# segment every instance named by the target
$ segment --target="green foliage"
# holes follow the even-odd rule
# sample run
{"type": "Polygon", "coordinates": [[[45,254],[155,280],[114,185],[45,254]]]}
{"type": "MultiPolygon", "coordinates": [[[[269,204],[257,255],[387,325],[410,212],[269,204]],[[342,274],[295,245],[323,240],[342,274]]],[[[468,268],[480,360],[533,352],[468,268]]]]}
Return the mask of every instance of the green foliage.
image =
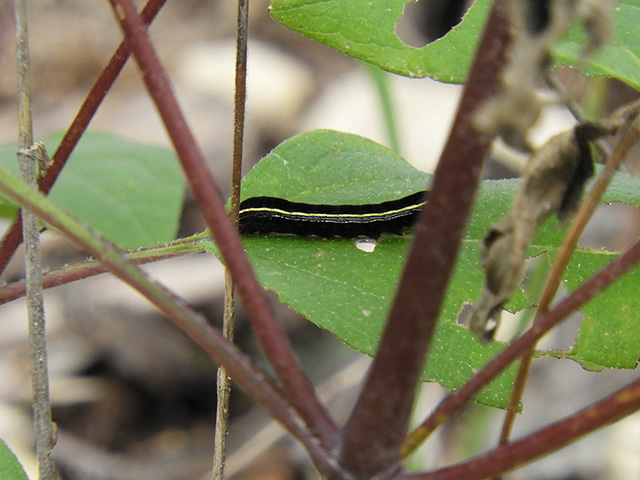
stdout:
{"type": "Polygon", "coordinates": [[[257,164],[242,181],[242,199],[254,196],[265,195],[280,197],[296,202],[345,204],[352,203],[374,203],[405,196],[427,188],[427,178],[424,173],[418,171],[387,148],[359,136],[327,130],[318,130],[301,135],[281,144],[257,164]],[[381,187],[381,177],[385,182],[381,187]]]}
{"type": "MultiPolygon", "coordinates": [[[[176,157],[171,151],[161,147],[140,144],[108,134],[90,132],[85,134],[73,153],[50,194],[51,199],[97,230],[108,239],[123,248],[131,249],[170,241],[175,238],[183,199],[183,180],[176,157]]],[[[14,147],[2,147],[0,151],[0,163],[16,173],[19,171],[14,147]]],[[[14,218],[17,207],[0,196],[0,214],[6,218],[14,218]]],[[[45,140],[49,153],[59,144],[61,136],[55,136],[45,140]]]]}
{"type": "MultiPolygon", "coordinates": [[[[280,299],[317,325],[332,332],[344,342],[360,352],[374,356],[412,236],[382,238],[373,252],[367,253],[356,248],[354,240],[286,237],[257,237],[244,239],[245,246],[262,284],[279,295],[280,299]]],[[[429,187],[430,176],[413,168],[387,148],[355,135],[324,130],[305,133],[282,143],[263,159],[246,176],[243,183],[243,198],[266,195],[311,203],[369,203],[395,199],[429,187]]],[[[484,181],[463,243],[423,377],[453,391],[504,347],[498,341],[484,346],[464,327],[458,324],[458,315],[463,305],[476,299],[483,282],[483,273],[478,264],[479,245],[488,226],[508,210],[517,186],[517,180],[484,181]]],[[[640,271],[634,270],[620,283],[585,307],[587,317],[576,346],[570,354],[552,354],[572,358],[592,368],[594,363],[602,366],[632,368],[629,360],[640,356],[640,334],[627,311],[640,308],[640,298],[625,290],[640,281],[640,271]],[[612,344],[604,359],[598,342],[603,336],[612,344]]],[[[613,257],[614,253],[579,248],[567,273],[566,286],[571,290],[613,257]]],[[[504,407],[509,396],[513,371],[508,371],[486,388],[476,400],[487,405],[504,407]]],[[[530,254],[555,254],[564,232],[555,222],[549,222],[536,238],[530,254]]],[[[619,174],[606,200],[640,204],[638,181],[619,174]]],[[[531,305],[519,291],[507,305],[513,312],[531,305]]]]}
{"type": "MultiPolygon", "coordinates": [[[[581,310],[585,317],[581,326],[579,335],[570,353],[570,357],[576,359],[587,369],[600,369],[604,367],[633,369],[637,367],[640,350],[640,333],[637,314],[639,305],[637,289],[640,279],[640,273],[637,268],[614,284],[602,295],[585,305],[581,310]]],[[[614,255],[609,252],[592,250],[587,252],[577,251],[572,258],[564,286],[570,289],[576,288],[594,272],[608,263],[614,255]]]]}
{"type": "MultiPolygon", "coordinates": [[[[614,18],[614,38],[611,44],[604,47],[599,51],[588,61],[586,73],[593,76],[611,77],[619,80],[640,91],[640,32],[637,27],[640,17],[640,0],[619,0],[615,9],[614,18]]],[[[553,50],[557,64],[580,66],[579,57],[584,40],[584,32],[578,28],[573,28],[563,41],[558,43],[553,50]]]]}
{"type": "Polygon", "coordinates": [[[3,480],[29,480],[22,467],[13,453],[7,446],[1,438],[0,441],[0,478],[3,480]]]}
{"type": "Polygon", "coordinates": [[[422,48],[416,48],[405,45],[395,34],[395,26],[401,15],[407,0],[390,0],[380,1],[358,0],[345,1],[337,0],[272,0],[270,12],[276,20],[289,28],[341,52],[376,65],[388,71],[411,77],[429,76],[437,80],[449,83],[462,83],[465,79],[488,8],[488,1],[482,0],[467,14],[464,22],[444,37],[422,48]]]}
{"type": "MultiPolygon", "coordinates": [[[[429,76],[437,80],[449,83],[464,83],[491,3],[491,0],[477,0],[468,12],[461,23],[443,37],[421,48],[408,47],[395,35],[395,26],[409,0],[387,0],[383,1],[353,0],[348,2],[340,0],[272,0],[270,10],[273,17],[287,27],[346,54],[373,64],[391,72],[412,77],[429,76]]],[[[640,17],[640,0],[623,0],[618,3],[614,16],[615,39],[612,45],[605,47],[586,63],[589,74],[616,78],[640,90],[640,32],[637,27],[640,17]]],[[[576,67],[583,65],[580,58],[584,35],[580,28],[575,28],[554,48],[555,62],[576,67]]]]}

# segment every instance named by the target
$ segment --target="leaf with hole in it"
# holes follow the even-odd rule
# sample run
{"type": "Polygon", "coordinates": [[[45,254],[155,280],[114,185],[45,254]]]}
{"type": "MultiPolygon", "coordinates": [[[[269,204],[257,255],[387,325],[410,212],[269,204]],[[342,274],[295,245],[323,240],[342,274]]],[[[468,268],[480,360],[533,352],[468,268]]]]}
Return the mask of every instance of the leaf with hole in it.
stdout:
{"type": "MultiPolygon", "coordinates": [[[[640,297],[634,293],[640,281],[640,269],[636,266],[615,282],[602,293],[581,307],[580,311],[584,317],[574,345],[565,352],[541,352],[556,358],[570,358],[580,363],[587,370],[598,370],[605,368],[634,369],[640,357],[640,331],[637,327],[637,320],[631,312],[640,310],[640,297]]],[[[574,251],[563,277],[563,285],[569,293],[582,285],[600,270],[619,256],[618,252],[579,247],[574,251]]],[[[616,202],[640,207],[640,184],[638,179],[617,172],[601,202],[607,204],[616,202]]],[[[538,233],[529,250],[530,256],[542,253],[551,258],[555,257],[564,229],[559,229],[556,221],[546,222],[538,233]]],[[[596,175],[603,169],[597,167],[596,175]]],[[[593,184],[593,178],[589,185],[593,184]]]]}
{"type": "MultiPolygon", "coordinates": [[[[50,194],[51,199],[97,230],[108,239],[123,248],[131,249],[170,241],[175,238],[182,206],[184,184],[178,161],[172,152],[162,147],[141,144],[108,134],[86,132],[76,147],[50,194]]],[[[15,148],[3,147],[0,151],[0,163],[18,174],[18,170],[15,148]]],[[[0,213],[13,217],[17,207],[0,196],[0,213]]],[[[54,136],[45,140],[49,153],[59,144],[61,136],[54,136]]]]}
{"type": "MultiPolygon", "coordinates": [[[[640,269],[637,265],[615,282],[602,293],[581,307],[580,311],[584,318],[573,347],[566,353],[551,352],[551,356],[570,358],[580,363],[585,369],[594,370],[605,368],[634,369],[640,357],[640,331],[637,327],[637,319],[633,313],[640,310],[640,297],[635,293],[640,281],[640,269]]],[[[616,252],[580,247],[575,250],[564,274],[564,286],[570,293],[621,254],[616,252]]],[[[601,202],[607,204],[617,202],[640,207],[640,186],[638,179],[617,172],[601,202]]],[[[557,243],[556,234],[552,228],[546,228],[538,235],[536,249],[540,251],[544,250],[554,256],[557,250],[550,245],[557,243]]],[[[598,174],[602,168],[596,169],[598,174]]]]}
{"type": "Polygon", "coordinates": [[[463,23],[456,27],[444,37],[421,48],[412,47],[403,43],[395,33],[396,25],[408,0],[390,0],[380,1],[358,0],[345,1],[339,0],[271,0],[270,13],[276,20],[289,28],[341,52],[376,65],[388,71],[412,77],[429,76],[437,80],[450,83],[462,83],[466,77],[489,6],[488,1],[477,2],[467,15],[463,23]]]}
{"type": "MultiPolygon", "coordinates": [[[[244,239],[245,247],[262,284],[279,295],[280,299],[314,323],[332,332],[344,342],[360,352],[374,356],[411,239],[410,235],[384,237],[370,253],[359,250],[353,240],[308,238],[288,236],[252,237],[244,239]]],[[[399,198],[425,188],[430,182],[429,176],[414,169],[388,149],[358,136],[333,131],[321,130],[306,133],[285,141],[257,164],[243,179],[243,199],[254,196],[275,196],[298,202],[336,204],[356,203],[365,204],[399,198]]],[[[483,282],[483,273],[478,264],[479,245],[488,226],[508,210],[518,184],[517,180],[483,181],[466,233],[423,375],[423,380],[436,381],[450,390],[457,389],[504,346],[496,341],[485,347],[464,327],[456,320],[463,305],[476,299],[483,282]]],[[[530,249],[531,255],[554,254],[564,232],[555,222],[547,222],[540,231],[530,249]]],[[[476,400],[487,405],[505,407],[509,398],[513,371],[509,371],[486,388],[476,400]]],[[[605,200],[640,204],[638,181],[618,174],[605,200]]],[[[553,354],[572,358],[588,365],[597,345],[591,345],[587,353],[553,354]]],[[[530,305],[519,290],[508,304],[509,310],[516,311],[530,305]]],[[[578,249],[580,255],[601,258],[603,254],[587,249],[578,249]]],[[[640,283],[640,272],[635,271],[622,281],[640,283]]],[[[636,337],[628,350],[629,354],[640,351],[640,340],[636,337]]],[[[570,268],[568,275],[572,282],[580,280],[581,274],[570,268]]],[[[640,299],[630,295],[631,308],[640,308],[640,299]]],[[[608,302],[608,296],[602,296],[591,303],[608,302]]]]}
{"type": "Polygon", "coordinates": [[[19,462],[11,450],[7,446],[4,441],[0,438],[0,478],[3,480],[28,480],[28,478],[19,462]]]}
{"type": "MultiPolygon", "coordinates": [[[[411,0],[387,0],[383,1],[353,0],[346,2],[342,0],[272,0],[270,12],[276,20],[289,28],[341,52],[371,63],[391,72],[412,77],[429,77],[448,83],[464,83],[491,4],[491,0],[476,0],[461,22],[444,36],[419,49],[403,43],[395,33],[396,25],[406,5],[411,0]]],[[[614,41],[586,62],[589,75],[608,76],[618,79],[640,90],[640,31],[636,27],[640,21],[640,0],[620,0],[614,11],[614,41]]],[[[554,47],[553,52],[557,64],[569,65],[577,68],[582,67],[581,52],[585,37],[582,29],[575,27],[554,47]]]]}

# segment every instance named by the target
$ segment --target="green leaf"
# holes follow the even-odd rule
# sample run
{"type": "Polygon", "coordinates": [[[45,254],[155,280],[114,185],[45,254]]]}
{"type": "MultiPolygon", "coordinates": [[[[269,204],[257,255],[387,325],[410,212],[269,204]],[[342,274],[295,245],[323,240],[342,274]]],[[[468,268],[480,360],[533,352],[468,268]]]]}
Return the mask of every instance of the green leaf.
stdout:
{"type": "MultiPolygon", "coordinates": [[[[631,369],[635,368],[640,357],[640,332],[637,328],[637,319],[632,313],[640,310],[640,297],[634,292],[640,281],[640,267],[636,266],[601,294],[581,307],[580,312],[585,315],[574,345],[568,352],[548,352],[549,355],[558,358],[570,358],[580,363],[587,370],[599,370],[603,368],[618,368],[631,369]]],[[[615,252],[578,247],[573,253],[563,279],[564,285],[568,292],[572,292],[609,263],[618,257],[619,252],[615,252]]],[[[603,203],[619,202],[640,207],[640,186],[638,180],[621,173],[617,173],[602,200],[603,203]]],[[[543,252],[552,258],[556,255],[564,230],[559,227],[555,220],[544,225],[536,237],[529,251],[533,255],[543,252]]]]}
{"type": "Polygon", "coordinates": [[[412,77],[429,76],[437,80],[449,83],[462,83],[465,79],[480,34],[491,2],[484,0],[477,2],[465,17],[464,22],[455,28],[444,37],[420,49],[406,45],[396,36],[395,27],[408,0],[387,0],[374,2],[365,0],[272,0],[270,12],[274,19],[291,29],[344,53],[373,64],[391,72],[412,77]]]}
{"type": "MultiPolygon", "coordinates": [[[[279,294],[281,300],[316,324],[329,330],[354,349],[369,355],[374,355],[406,255],[411,237],[389,237],[380,241],[373,252],[367,253],[357,249],[353,240],[286,237],[271,236],[244,239],[246,250],[263,285],[279,294]]],[[[431,176],[416,170],[387,148],[355,135],[324,130],[302,134],[283,143],[258,163],[243,181],[243,198],[262,195],[273,196],[310,203],[370,203],[399,198],[428,187],[431,176]]],[[[472,224],[469,230],[478,233],[478,237],[465,240],[454,279],[434,341],[433,352],[422,375],[425,380],[437,381],[449,389],[457,388],[504,346],[496,342],[488,346],[481,345],[467,329],[457,324],[457,317],[463,301],[470,301],[476,296],[482,282],[482,273],[477,264],[477,244],[484,232],[479,225],[494,220],[488,209],[483,209],[485,219],[472,224]]],[[[512,371],[498,379],[481,393],[477,400],[490,405],[504,406],[510,392],[512,371]]],[[[488,204],[495,193],[491,188],[481,196],[483,205],[488,204]]],[[[515,302],[525,306],[524,296],[520,295],[515,302]]],[[[503,187],[494,181],[495,190],[500,191],[503,187]]]]}
{"type": "MultiPolygon", "coordinates": [[[[586,73],[593,76],[614,77],[640,91],[640,33],[637,26],[640,21],[640,0],[619,0],[614,12],[614,38],[612,43],[604,47],[593,56],[587,63],[586,73]]],[[[570,65],[576,68],[580,67],[580,54],[585,37],[583,30],[578,28],[573,28],[565,38],[555,46],[553,52],[557,63],[570,65]]]]}
{"type": "MultiPolygon", "coordinates": [[[[372,2],[367,0],[272,0],[270,12],[275,19],[287,27],[339,51],[378,66],[391,72],[412,77],[429,77],[448,83],[461,83],[465,81],[491,4],[491,0],[476,0],[461,22],[444,36],[421,48],[408,47],[395,35],[395,26],[401,15],[404,7],[411,0],[389,0],[372,2]]],[[[637,26],[640,21],[640,0],[621,0],[617,5],[614,14],[615,41],[610,45],[605,47],[586,63],[588,74],[616,78],[640,90],[640,32],[637,26]]],[[[556,64],[563,64],[578,68],[583,66],[580,56],[585,37],[582,28],[575,27],[553,48],[556,64]]]]}
{"type": "MultiPolygon", "coordinates": [[[[640,267],[636,266],[601,294],[579,309],[585,315],[574,346],[566,355],[581,364],[585,369],[594,370],[605,368],[636,369],[640,353],[640,331],[637,327],[637,318],[634,313],[640,311],[640,298],[636,291],[640,281],[640,267]]],[[[564,276],[564,286],[570,292],[577,288],[602,268],[619,256],[619,252],[614,252],[580,247],[574,251],[564,276]]],[[[619,202],[640,207],[640,186],[638,180],[625,174],[617,173],[602,199],[603,203],[619,202]]],[[[558,229],[550,226],[538,235],[536,249],[540,251],[544,250],[554,255],[557,250],[553,245],[558,243],[555,233],[558,229]]],[[[554,356],[562,356],[555,352],[554,356]]]]}
{"type": "MultiPolygon", "coordinates": [[[[608,288],[604,294],[594,299],[581,308],[584,317],[577,340],[568,356],[579,362],[587,369],[609,368],[632,369],[637,367],[640,356],[640,331],[636,314],[640,305],[637,290],[640,279],[640,268],[635,267],[632,271],[608,288]]],[[[609,252],[592,250],[575,252],[571,262],[565,284],[568,288],[573,289],[617,256],[609,252]]]]}
{"type": "MultiPolygon", "coordinates": [[[[374,355],[405,259],[411,236],[383,238],[371,254],[358,250],[353,240],[269,236],[245,238],[244,244],[261,283],[278,294],[282,301],[322,328],[328,329],[344,342],[360,352],[374,355]]],[[[306,133],[285,141],[257,164],[243,179],[243,198],[265,195],[312,203],[369,203],[395,199],[423,189],[430,184],[430,176],[413,168],[387,148],[355,135],[325,130],[306,133]]],[[[458,324],[458,314],[465,303],[475,301],[483,283],[483,273],[478,264],[479,245],[488,226],[508,211],[518,184],[517,180],[483,181],[462,246],[423,376],[423,380],[436,381],[451,391],[457,389],[504,346],[499,342],[481,345],[468,329],[458,324]]],[[[508,401],[514,372],[513,368],[484,389],[476,400],[487,405],[504,407],[508,401]]],[[[544,225],[530,249],[532,256],[545,252],[554,255],[565,231],[552,221],[544,225]]],[[[624,175],[618,175],[605,201],[620,200],[640,205],[638,181],[624,175]]],[[[587,354],[573,352],[564,355],[591,366],[599,346],[589,345],[587,354]]],[[[521,291],[517,291],[507,306],[513,312],[531,305],[521,291]]],[[[614,255],[581,248],[575,258],[610,258],[614,255]]],[[[582,280],[585,270],[572,268],[569,272],[570,286],[582,280]]],[[[628,350],[630,357],[640,352],[640,342],[635,342],[628,350]]],[[[591,303],[610,302],[609,297],[603,295],[591,303]]],[[[619,318],[610,306],[606,318],[619,318]]],[[[636,270],[628,281],[637,285],[636,270]]],[[[640,302],[630,295],[624,302],[640,302]]]]}
{"type": "Polygon", "coordinates": [[[317,130],[300,135],[282,143],[267,156],[260,161],[242,181],[242,199],[259,195],[285,198],[291,201],[310,203],[343,203],[374,203],[405,196],[428,188],[428,175],[418,171],[388,148],[356,135],[327,130],[317,130]],[[384,185],[380,186],[380,178],[385,178],[384,185]]]}
{"type": "Polygon", "coordinates": [[[7,446],[4,441],[0,438],[0,478],[3,480],[29,480],[21,465],[11,450],[7,446]]]}
{"type": "MultiPolygon", "coordinates": [[[[141,144],[108,134],[87,132],[79,143],[50,193],[51,199],[97,230],[108,239],[123,248],[131,249],[170,241],[175,238],[183,199],[183,180],[176,157],[171,151],[161,147],[141,144]]],[[[0,163],[15,172],[19,171],[14,147],[2,147],[0,151],[0,163]]],[[[0,212],[13,216],[16,206],[0,197],[0,212]]],[[[48,151],[52,152],[61,140],[61,135],[45,139],[48,151]]]]}

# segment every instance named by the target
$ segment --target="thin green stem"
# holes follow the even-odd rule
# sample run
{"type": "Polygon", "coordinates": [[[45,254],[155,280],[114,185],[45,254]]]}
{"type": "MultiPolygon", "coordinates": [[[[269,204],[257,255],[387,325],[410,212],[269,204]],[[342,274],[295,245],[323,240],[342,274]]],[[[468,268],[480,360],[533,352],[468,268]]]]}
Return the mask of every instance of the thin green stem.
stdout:
{"type": "Polygon", "coordinates": [[[401,148],[397,123],[393,99],[388,80],[389,74],[378,67],[370,64],[365,64],[368,71],[377,89],[386,129],[389,138],[390,146],[396,153],[401,154],[401,148]]]}

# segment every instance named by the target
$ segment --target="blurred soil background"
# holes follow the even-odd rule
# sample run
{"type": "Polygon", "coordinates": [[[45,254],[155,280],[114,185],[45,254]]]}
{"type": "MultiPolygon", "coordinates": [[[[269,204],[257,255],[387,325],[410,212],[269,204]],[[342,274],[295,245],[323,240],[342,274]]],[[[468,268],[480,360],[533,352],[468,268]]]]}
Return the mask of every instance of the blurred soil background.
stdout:
{"type": "MultiPolygon", "coordinates": [[[[55,452],[62,480],[173,480],[210,478],[215,408],[215,366],[140,297],[112,277],[105,275],[48,291],[45,296],[54,418],[59,428],[55,452]]],[[[244,171],[285,138],[313,128],[330,128],[357,133],[388,145],[375,87],[365,65],[285,29],[268,16],[266,1],[253,0],[250,11],[249,78],[244,171]]],[[[191,125],[224,194],[229,193],[236,4],[228,0],[170,0],[151,27],[151,34],[191,125]]],[[[65,129],[122,37],[107,2],[95,0],[35,0],[28,3],[32,71],[34,132],[37,140],[65,129]]],[[[238,388],[232,394],[227,477],[237,479],[295,479],[318,478],[304,452],[238,388]]],[[[640,478],[640,420],[636,415],[507,478],[518,479],[577,480],[640,478]]],[[[37,478],[32,448],[29,369],[24,302],[19,301],[0,307],[0,435],[18,456],[32,478],[37,478]]],[[[403,156],[419,168],[430,171],[435,165],[453,116],[461,87],[387,75],[397,112],[403,156]]],[[[305,367],[339,421],[345,420],[368,361],[273,299],[273,303],[305,367]]],[[[588,373],[570,362],[544,359],[535,362],[524,413],[516,426],[519,433],[569,413],[625,383],[633,372],[588,373]]],[[[129,61],[89,128],[111,132],[143,143],[170,145],[133,62],[129,61]]],[[[219,325],[222,313],[222,267],[214,258],[203,255],[164,261],[146,269],[219,325]]],[[[473,406],[426,444],[415,460],[426,469],[494,445],[501,413],[473,406]],[[491,426],[481,438],[468,430],[479,420],[491,426]]],[[[464,10],[464,1],[424,0],[410,7],[398,26],[399,37],[416,47],[444,34],[464,10]]],[[[16,144],[15,68],[12,17],[5,9],[0,20],[0,143],[16,144]]],[[[637,211],[613,205],[598,216],[585,241],[598,248],[622,249],[639,235],[637,211]]],[[[84,254],[51,233],[44,234],[45,265],[50,268],[84,260],[84,254]]],[[[186,198],[180,236],[201,231],[204,227],[192,198],[186,198]]],[[[237,343],[261,363],[261,354],[242,313],[236,331],[237,343]]],[[[573,122],[563,109],[552,109],[539,135],[566,128],[573,122]]],[[[425,385],[416,409],[425,415],[444,394],[437,385],[425,385]]],[[[560,349],[571,346],[578,320],[551,339],[560,349]]],[[[2,279],[6,283],[24,276],[20,250],[2,279]]],[[[611,88],[610,109],[636,95],[618,84],[611,88]]],[[[560,73],[579,96],[584,83],[569,71],[560,73]]],[[[506,170],[495,163],[488,176],[504,176],[506,170]]]]}

